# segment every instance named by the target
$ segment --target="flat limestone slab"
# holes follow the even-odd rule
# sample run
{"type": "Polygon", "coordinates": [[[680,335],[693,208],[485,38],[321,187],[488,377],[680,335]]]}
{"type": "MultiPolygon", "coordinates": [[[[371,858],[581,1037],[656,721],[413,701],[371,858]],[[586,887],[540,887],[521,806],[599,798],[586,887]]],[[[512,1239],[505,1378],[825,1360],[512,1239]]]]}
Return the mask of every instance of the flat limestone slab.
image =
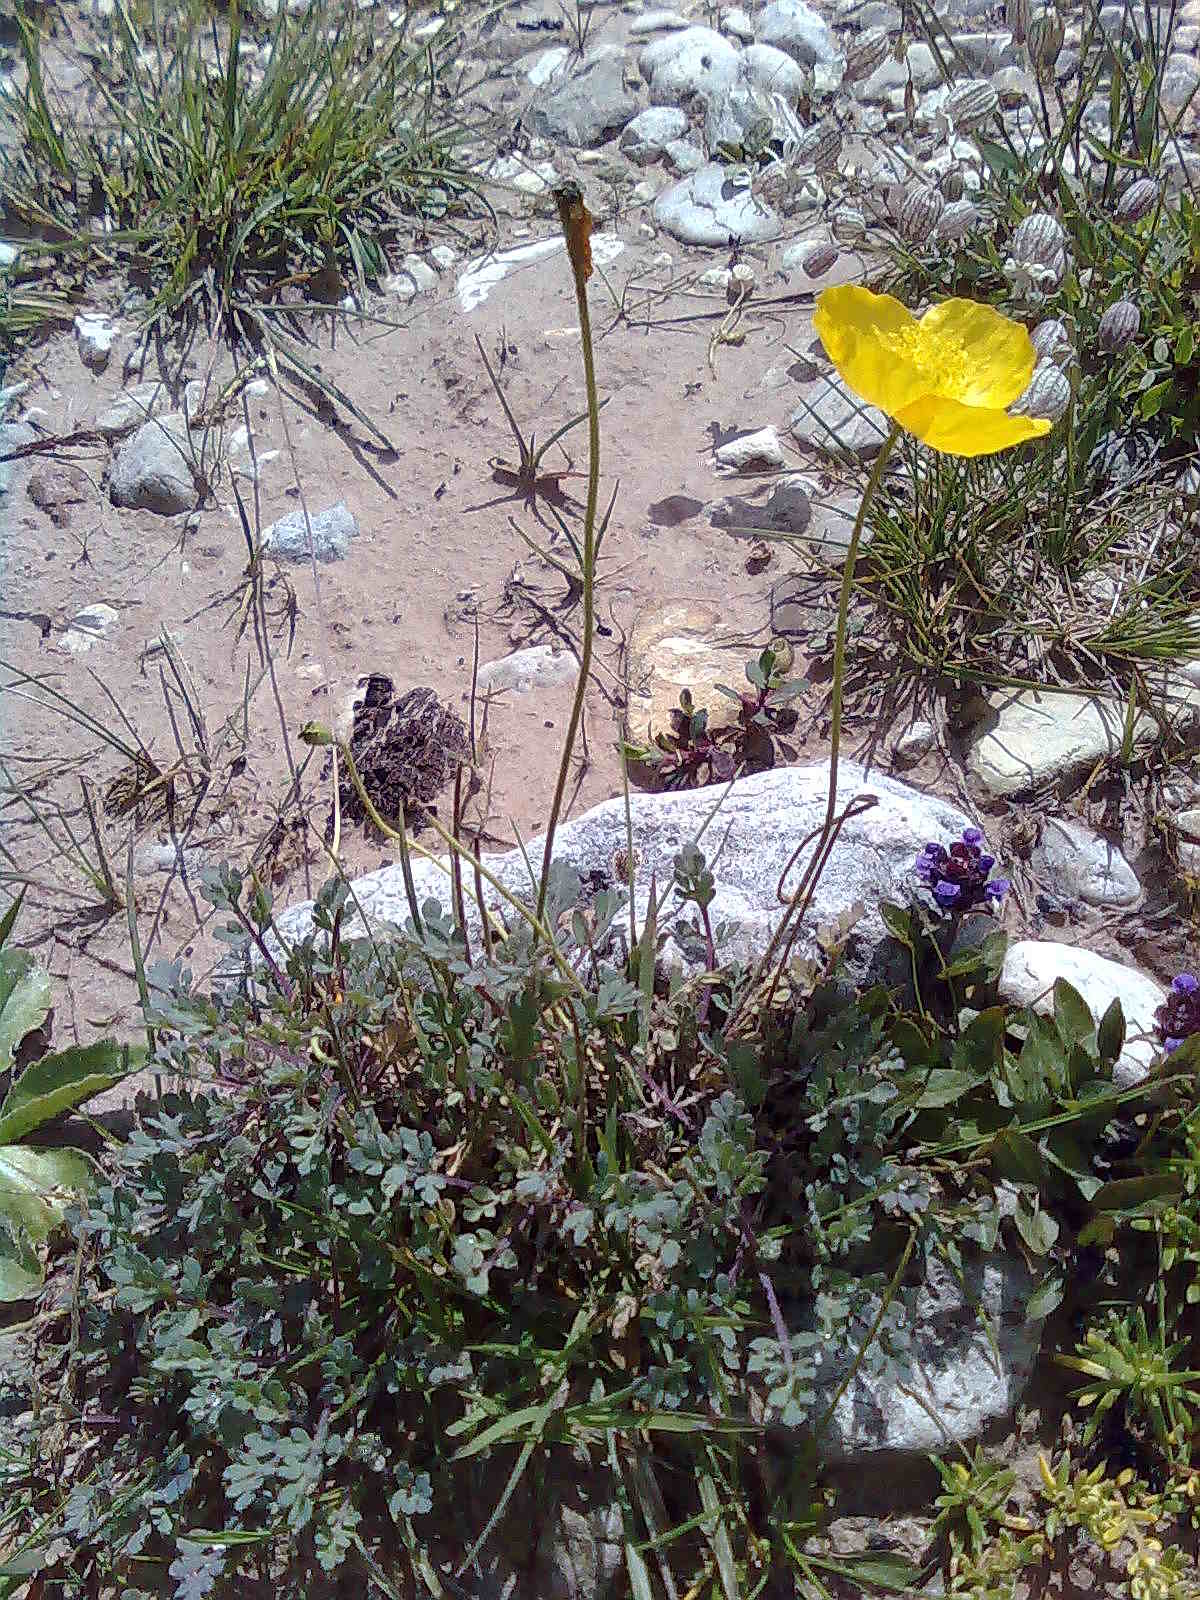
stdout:
{"type": "MultiPolygon", "coordinates": [[[[1121,752],[1128,708],[1114,697],[1082,695],[1063,691],[1021,690],[991,697],[992,714],[973,737],[965,759],[968,771],[992,794],[1003,796],[1021,794],[1083,774],[1097,763],[1121,752]]],[[[1157,724],[1142,713],[1135,718],[1133,744],[1137,751],[1154,744],[1157,724]]]]}

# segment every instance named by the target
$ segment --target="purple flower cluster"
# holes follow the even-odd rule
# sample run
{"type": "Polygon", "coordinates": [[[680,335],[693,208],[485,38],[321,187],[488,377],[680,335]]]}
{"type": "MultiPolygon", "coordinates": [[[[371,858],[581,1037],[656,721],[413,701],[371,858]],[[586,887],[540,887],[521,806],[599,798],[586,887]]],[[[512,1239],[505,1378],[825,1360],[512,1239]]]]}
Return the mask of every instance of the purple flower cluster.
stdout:
{"type": "Polygon", "coordinates": [[[921,883],[931,891],[936,902],[942,909],[959,913],[978,907],[996,905],[1010,889],[1010,881],[1003,877],[988,878],[996,859],[984,851],[984,836],[978,828],[970,827],[963,831],[962,838],[947,848],[936,842],[927,843],[917,857],[916,871],[921,883]]]}
{"type": "Polygon", "coordinates": [[[1188,973],[1182,973],[1174,979],[1167,997],[1154,1016],[1165,1053],[1169,1054],[1178,1049],[1188,1037],[1200,1033],[1200,980],[1188,973]]]}

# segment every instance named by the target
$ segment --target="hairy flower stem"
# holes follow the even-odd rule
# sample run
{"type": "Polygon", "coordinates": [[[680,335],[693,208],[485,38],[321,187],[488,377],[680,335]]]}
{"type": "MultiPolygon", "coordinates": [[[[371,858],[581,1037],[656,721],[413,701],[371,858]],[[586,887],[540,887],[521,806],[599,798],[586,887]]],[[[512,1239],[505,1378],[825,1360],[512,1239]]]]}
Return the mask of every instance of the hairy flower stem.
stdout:
{"type": "Polygon", "coordinates": [[[818,853],[835,826],[838,775],[843,715],[846,640],[849,609],[859,546],[867,512],[877,492],[901,430],[894,422],[873,466],[855,521],[845,558],[836,622],[831,691],[829,781],[826,816],[821,838],[817,846],[818,853]]]}
{"type": "Polygon", "coordinates": [[[596,529],[600,459],[599,404],[597,394],[593,346],[586,286],[592,267],[589,237],[591,221],[578,185],[568,181],[554,192],[573,273],[580,326],[587,402],[589,445],[588,481],[581,554],[581,568],[583,620],[577,686],[568,723],[559,772],[547,824],[536,912],[537,922],[543,921],[555,834],[562,809],[576,737],[580,726],[592,655],[594,631],[593,598],[596,561],[596,529]]]}

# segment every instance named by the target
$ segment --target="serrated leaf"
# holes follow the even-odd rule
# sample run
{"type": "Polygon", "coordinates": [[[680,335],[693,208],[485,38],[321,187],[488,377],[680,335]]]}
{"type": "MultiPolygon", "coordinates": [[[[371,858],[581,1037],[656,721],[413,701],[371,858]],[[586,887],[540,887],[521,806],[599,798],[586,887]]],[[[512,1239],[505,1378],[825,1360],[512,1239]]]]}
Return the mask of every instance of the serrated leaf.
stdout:
{"type": "Polygon", "coordinates": [[[957,1069],[973,1073],[988,1073],[1002,1062],[1007,1019],[1004,1007],[995,1006],[978,1013],[955,1042],[951,1057],[952,1065],[957,1069]]]}
{"type": "Polygon", "coordinates": [[[52,996],[49,976],[30,952],[18,949],[0,949],[0,1073],[9,1070],[22,1040],[44,1022],[50,1010],[52,996]]]}
{"type": "Polygon", "coordinates": [[[10,1144],[118,1082],[145,1059],[145,1050],[132,1050],[109,1039],[86,1046],[75,1047],[45,1056],[26,1069],[11,1087],[0,1110],[0,1144],[10,1144]]]}

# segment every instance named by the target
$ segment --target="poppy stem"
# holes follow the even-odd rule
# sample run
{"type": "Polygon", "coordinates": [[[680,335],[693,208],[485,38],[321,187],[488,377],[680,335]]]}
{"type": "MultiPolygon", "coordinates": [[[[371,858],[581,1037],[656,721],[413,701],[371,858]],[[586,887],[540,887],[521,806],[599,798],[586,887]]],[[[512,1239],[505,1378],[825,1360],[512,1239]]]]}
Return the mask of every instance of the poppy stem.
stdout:
{"type": "Polygon", "coordinates": [[[846,640],[849,609],[859,546],[867,512],[881,483],[884,472],[901,431],[900,425],[893,423],[873,466],[856,518],[846,553],[839,599],[835,632],[831,694],[829,779],[826,818],[818,851],[834,828],[837,805],[837,787],[843,715],[846,640]]]}

